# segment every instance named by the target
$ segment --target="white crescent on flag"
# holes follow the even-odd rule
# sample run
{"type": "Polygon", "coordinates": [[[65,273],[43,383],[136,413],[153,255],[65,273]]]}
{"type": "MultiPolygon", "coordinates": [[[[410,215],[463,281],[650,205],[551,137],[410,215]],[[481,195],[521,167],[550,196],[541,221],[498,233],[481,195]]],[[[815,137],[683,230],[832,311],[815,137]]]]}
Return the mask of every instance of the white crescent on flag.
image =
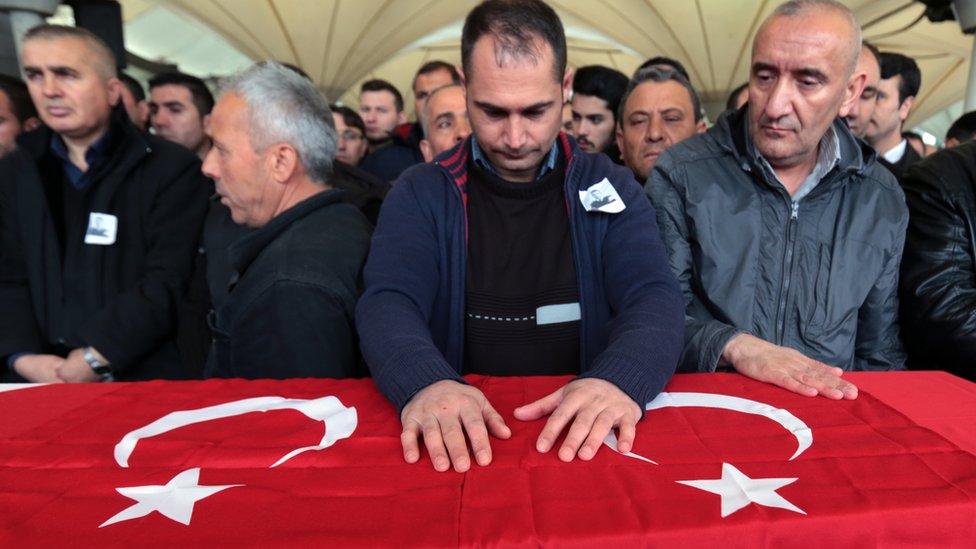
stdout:
{"type": "MultiPolygon", "coordinates": [[[[648,411],[670,407],[699,407],[721,409],[762,416],[775,421],[796,437],[798,448],[789,460],[797,458],[813,444],[813,431],[801,420],[787,410],[774,407],[764,403],[733,396],[711,393],[681,392],[662,392],[644,408],[648,411]]],[[[612,429],[603,442],[612,449],[618,452],[617,439],[612,429]]],[[[623,455],[654,464],[658,463],[640,455],[629,452],[623,455]]]]}
{"type": "Polygon", "coordinates": [[[276,461],[271,467],[275,467],[303,452],[328,448],[337,441],[349,437],[355,430],[358,423],[356,407],[346,407],[334,395],[320,398],[309,400],[278,397],[256,397],[198,409],[173,412],[162,417],[145,426],[127,433],[115,446],[114,455],[117,462],[121,467],[128,467],[128,461],[139,440],[168,432],[188,425],[250,413],[289,409],[298,411],[310,418],[322,422],[325,429],[324,435],[319,444],[296,449],[291,451],[276,461]]]}

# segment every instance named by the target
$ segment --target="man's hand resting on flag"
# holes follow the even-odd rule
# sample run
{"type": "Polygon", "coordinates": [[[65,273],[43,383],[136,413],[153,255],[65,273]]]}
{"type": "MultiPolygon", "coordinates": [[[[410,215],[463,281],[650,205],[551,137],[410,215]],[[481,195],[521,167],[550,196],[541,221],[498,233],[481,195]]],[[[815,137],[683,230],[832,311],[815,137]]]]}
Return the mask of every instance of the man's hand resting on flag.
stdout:
{"type": "Polygon", "coordinates": [[[515,409],[514,414],[517,419],[524,421],[533,421],[546,415],[550,416],[536,443],[537,450],[543,454],[552,448],[560,434],[567,426],[571,425],[557,456],[567,463],[577,456],[583,460],[592,459],[608,434],[615,426],[619,429],[618,444],[619,451],[625,453],[631,450],[635,437],[635,427],[642,414],[642,409],[625,393],[609,381],[593,378],[585,378],[572,381],[560,389],[541,399],[515,409]]]}
{"type": "Polygon", "coordinates": [[[465,433],[478,464],[483,466],[491,463],[492,455],[488,437],[489,432],[497,438],[506,439],[512,435],[500,414],[490,404],[479,389],[451,380],[444,380],[429,385],[414,395],[401,412],[402,433],[401,440],[405,460],[409,463],[416,463],[420,457],[418,438],[422,436],[435,470],[442,472],[447,470],[452,463],[456,472],[466,472],[470,467],[470,458],[465,433]]]}
{"type": "MultiPolygon", "coordinates": [[[[407,463],[416,463],[420,456],[418,438],[423,438],[435,470],[444,472],[452,465],[457,472],[466,472],[472,462],[468,450],[468,440],[477,464],[484,466],[491,462],[492,454],[488,435],[507,440],[512,434],[503,419],[478,389],[450,380],[433,383],[416,394],[401,411],[402,432],[400,440],[407,463]]],[[[567,462],[578,456],[584,460],[592,459],[608,433],[615,427],[619,428],[618,447],[622,453],[630,451],[634,440],[636,423],[641,416],[641,409],[633,400],[613,384],[603,380],[585,378],[576,380],[545,397],[515,410],[515,418],[524,421],[532,421],[550,415],[536,443],[537,450],[544,453],[552,448],[560,433],[569,426],[569,431],[558,453],[560,459],[567,462]]]]}
{"type": "Polygon", "coordinates": [[[773,384],[797,393],[808,396],[820,395],[833,399],[856,399],[858,389],[852,384],[842,379],[843,370],[812,359],[793,349],[776,345],[748,334],[738,334],[727,343],[722,355],[723,361],[745,376],[761,381],[773,384]]]}

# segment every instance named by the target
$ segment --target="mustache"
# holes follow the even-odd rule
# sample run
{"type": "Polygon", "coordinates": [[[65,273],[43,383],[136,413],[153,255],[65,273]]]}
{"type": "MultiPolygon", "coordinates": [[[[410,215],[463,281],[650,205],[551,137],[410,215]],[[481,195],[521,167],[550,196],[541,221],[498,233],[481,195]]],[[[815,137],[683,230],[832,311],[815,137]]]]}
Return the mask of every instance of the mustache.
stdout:
{"type": "Polygon", "coordinates": [[[765,115],[761,115],[759,122],[761,126],[770,126],[780,130],[797,131],[800,129],[799,121],[794,118],[790,117],[771,118],[765,115]]]}

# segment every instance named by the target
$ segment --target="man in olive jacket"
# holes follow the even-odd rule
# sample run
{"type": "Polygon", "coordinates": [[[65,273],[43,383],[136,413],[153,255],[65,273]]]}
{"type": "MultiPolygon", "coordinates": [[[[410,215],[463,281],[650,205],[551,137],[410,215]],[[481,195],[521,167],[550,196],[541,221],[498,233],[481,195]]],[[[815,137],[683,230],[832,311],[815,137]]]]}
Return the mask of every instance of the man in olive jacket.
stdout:
{"type": "Polygon", "coordinates": [[[5,377],[40,382],[68,382],[186,377],[174,342],[175,306],[189,275],[197,236],[205,213],[207,189],[197,157],[180,147],[140,132],[131,124],[119,102],[120,87],[112,54],[105,44],[89,32],[71,27],[40,26],[26,33],[21,57],[29,90],[45,127],[22,136],[17,149],[0,161],[0,238],[0,355],[8,369],[5,377]]]}
{"type": "Polygon", "coordinates": [[[656,208],[672,266],[682,286],[686,302],[686,344],[678,371],[711,371],[726,365],[744,374],[810,396],[856,398],[856,387],[840,378],[844,370],[903,369],[905,357],[898,335],[898,276],[907,220],[904,197],[893,176],[878,164],[875,153],[855,139],[838,115],[844,115],[864,87],[865,74],[854,72],[861,43],[859,29],[849,9],[837,3],[793,1],[782,5],[763,23],[754,42],[748,106],[726,113],[711,130],[670,148],[655,165],[646,188],[656,208]]]}

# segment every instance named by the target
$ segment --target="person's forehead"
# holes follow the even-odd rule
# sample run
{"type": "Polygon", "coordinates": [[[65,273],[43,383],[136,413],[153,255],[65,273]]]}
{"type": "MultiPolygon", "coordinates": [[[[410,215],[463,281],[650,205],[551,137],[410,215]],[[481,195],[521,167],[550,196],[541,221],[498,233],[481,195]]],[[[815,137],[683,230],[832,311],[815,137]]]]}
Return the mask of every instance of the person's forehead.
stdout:
{"type": "Polygon", "coordinates": [[[332,112],[333,121],[337,131],[341,131],[346,128],[344,117],[340,114],[336,112],[332,112]]]}
{"type": "Polygon", "coordinates": [[[555,77],[552,68],[555,61],[553,49],[542,37],[531,37],[530,51],[517,56],[513,56],[499,49],[498,39],[490,33],[479,38],[472,49],[470,64],[472,74],[466,74],[469,88],[475,83],[479,83],[486,79],[495,78],[507,72],[525,70],[541,71],[534,81],[543,82],[549,80],[556,84],[561,85],[560,79],[555,77]]]}
{"type": "Polygon", "coordinates": [[[752,56],[753,64],[761,63],[775,66],[783,70],[797,70],[816,69],[826,72],[843,69],[847,61],[844,49],[849,39],[849,30],[837,16],[832,14],[824,14],[820,17],[813,17],[813,13],[789,17],[783,16],[774,18],[765,24],[756,38],[752,56]]]}
{"type": "Polygon", "coordinates": [[[676,108],[689,113],[693,108],[692,100],[689,91],[681,84],[673,80],[668,80],[662,82],[646,81],[636,86],[628,98],[625,108],[625,115],[640,111],[649,112],[676,108]]]}
{"type": "Polygon", "coordinates": [[[452,77],[448,70],[443,68],[439,68],[431,72],[417,75],[414,88],[414,91],[429,91],[434,88],[444,85],[453,81],[452,77]]]}
{"type": "Polygon", "coordinates": [[[441,90],[431,96],[428,100],[429,107],[434,117],[444,112],[453,111],[465,108],[465,96],[461,87],[452,87],[450,88],[441,90]]]}
{"type": "Polygon", "coordinates": [[[395,103],[395,98],[392,92],[385,90],[377,90],[375,91],[362,91],[360,97],[360,103],[372,105],[386,105],[393,106],[395,103]]]}
{"type": "Polygon", "coordinates": [[[246,102],[240,95],[233,93],[228,93],[219,98],[212,112],[211,121],[211,125],[215,132],[221,131],[246,130],[248,123],[247,117],[248,107],[246,102]]]}
{"type": "Polygon", "coordinates": [[[572,108],[578,112],[583,113],[603,113],[604,111],[609,112],[609,107],[604,99],[598,96],[581,94],[578,93],[573,95],[572,108]]]}
{"type": "Polygon", "coordinates": [[[177,84],[164,84],[159,86],[154,87],[150,90],[150,94],[154,102],[171,102],[175,101],[187,105],[191,104],[192,98],[192,94],[187,87],[177,84]]]}
{"type": "Polygon", "coordinates": [[[47,66],[54,66],[69,67],[76,70],[93,69],[95,65],[96,53],[88,42],[79,38],[67,36],[69,37],[43,38],[37,38],[26,41],[23,46],[23,59],[25,65],[40,64],[47,66]]]}

